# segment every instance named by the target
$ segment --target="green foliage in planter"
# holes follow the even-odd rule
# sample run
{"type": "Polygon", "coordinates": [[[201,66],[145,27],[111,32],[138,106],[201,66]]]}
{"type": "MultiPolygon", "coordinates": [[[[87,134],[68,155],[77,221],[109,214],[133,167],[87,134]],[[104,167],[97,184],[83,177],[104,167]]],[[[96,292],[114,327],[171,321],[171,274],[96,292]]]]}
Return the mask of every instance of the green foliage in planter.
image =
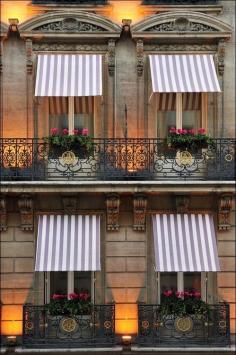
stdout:
{"type": "Polygon", "coordinates": [[[208,135],[205,133],[205,129],[201,128],[195,134],[194,130],[190,130],[180,129],[176,130],[176,128],[172,127],[169,132],[169,134],[167,137],[167,144],[169,148],[180,149],[187,149],[192,151],[196,151],[199,149],[206,148],[210,145],[214,146],[214,142],[212,138],[208,135]]]}
{"type": "Polygon", "coordinates": [[[90,296],[88,292],[84,291],[83,291],[79,293],[72,293],[68,295],[69,296],[65,295],[54,294],[51,299],[50,303],[45,306],[49,314],[53,316],[62,315],[87,315],[91,314],[92,309],[92,305],[90,296]]]}
{"type": "Polygon", "coordinates": [[[199,316],[208,314],[210,309],[208,304],[202,300],[201,301],[201,296],[199,292],[175,292],[171,290],[164,292],[161,296],[161,302],[160,311],[163,316],[172,315],[183,317],[182,316],[193,314],[191,315],[199,316]]]}
{"type": "Polygon", "coordinates": [[[49,146],[49,156],[55,158],[60,156],[66,151],[73,151],[76,156],[83,157],[87,157],[93,154],[93,141],[92,137],[88,135],[87,129],[83,129],[81,132],[78,130],[74,130],[73,134],[68,134],[68,130],[66,128],[60,134],[57,129],[53,128],[51,131],[51,135],[43,138],[44,142],[49,146]]]}

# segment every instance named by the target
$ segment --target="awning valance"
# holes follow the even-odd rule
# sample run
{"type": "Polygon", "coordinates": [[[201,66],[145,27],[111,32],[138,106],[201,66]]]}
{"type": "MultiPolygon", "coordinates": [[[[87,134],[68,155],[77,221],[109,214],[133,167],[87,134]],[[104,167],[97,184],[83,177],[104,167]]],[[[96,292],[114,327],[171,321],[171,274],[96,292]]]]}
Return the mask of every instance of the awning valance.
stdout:
{"type": "Polygon", "coordinates": [[[165,272],[176,272],[181,271],[185,272],[202,271],[220,271],[217,249],[213,217],[208,214],[157,214],[152,216],[153,226],[156,271],[165,272]]]}
{"type": "Polygon", "coordinates": [[[149,55],[150,63],[153,92],[165,93],[178,92],[221,92],[212,55],[198,54],[193,55],[149,55]]]}
{"type": "Polygon", "coordinates": [[[37,73],[36,77],[35,96],[97,96],[102,95],[102,55],[85,54],[81,55],[75,54],[44,54],[38,56],[37,73]]]}
{"type": "MultiPolygon", "coordinates": [[[[49,97],[49,115],[67,115],[68,113],[68,98],[66,97],[49,97]]],[[[77,114],[89,114],[94,112],[94,97],[90,96],[86,96],[84,97],[75,97],[74,106],[74,113],[77,114]]]]}
{"type": "Polygon", "coordinates": [[[35,271],[93,271],[100,270],[100,216],[94,215],[40,215],[38,221],[38,231],[36,257],[35,271]]]}
{"type": "MultiPolygon", "coordinates": [[[[157,111],[175,111],[176,109],[176,94],[174,93],[158,93],[156,94],[157,100],[157,111]]],[[[200,110],[201,108],[201,94],[199,93],[184,93],[183,96],[183,110],[186,111],[200,110]]]]}

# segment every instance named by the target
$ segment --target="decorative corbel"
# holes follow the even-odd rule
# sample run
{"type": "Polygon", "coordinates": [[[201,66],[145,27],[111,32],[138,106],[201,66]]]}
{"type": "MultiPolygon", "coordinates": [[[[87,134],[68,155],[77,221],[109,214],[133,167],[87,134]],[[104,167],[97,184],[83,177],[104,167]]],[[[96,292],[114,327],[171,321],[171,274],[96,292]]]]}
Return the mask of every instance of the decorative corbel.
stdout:
{"type": "Polygon", "coordinates": [[[26,60],[27,72],[28,74],[32,74],[33,64],[33,51],[32,40],[30,39],[26,39],[25,46],[26,44],[26,60]]]}
{"type": "Polygon", "coordinates": [[[7,219],[6,204],[6,200],[5,196],[1,196],[0,199],[0,231],[6,231],[7,229],[7,219]]]}
{"type": "Polygon", "coordinates": [[[115,40],[111,39],[108,42],[108,68],[109,74],[110,76],[114,76],[115,68],[115,40]]]}
{"type": "Polygon", "coordinates": [[[119,228],[119,213],[120,199],[118,194],[113,193],[106,196],[107,214],[107,229],[108,231],[112,230],[112,231],[120,229],[119,228]]]}
{"type": "Polygon", "coordinates": [[[139,39],[138,38],[136,45],[137,61],[137,72],[139,77],[141,77],[143,73],[144,65],[144,49],[143,40],[139,39]]]}
{"type": "Polygon", "coordinates": [[[146,227],[146,214],[147,202],[147,198],[145,194],[135,194],[133,200],[133,214],[134,218],[133,225],[133,230],[138,231],[145,231],[146,227]]]}
{"type": "Polygon", "coordinates": [[[62,196],[62,201],[63,207],[65,214],[76,214],[77,209],[77,205],[78,201],[77,197],[71,196],[62,196]]]}
{"type": "Polygon", "coordinates": [[[186,195],[177,195],[175,196],[176,212],[179,213],[187,213],[189,208],[190,201],[190,197],[186,195]]]}
{"type": "Polygon", "coordinates": [[[220,40],[218,44],[218,56],[217,61],[218,59],[218,71],[220,76],[223,76],[224,72],[224,66],[225,50],[225,40],[220,40]]]}
{"type": "Polygon", "coordinates": [[[232,209],[232,195],[230,194],[223,194],[219,197],[218,210],[218,229],[221,230],[228,230],[231,228],[230,217],[230,213],[232,209]]]}
{"type": "Polygon", "coordinates": [[[18,207],[20,211],[21,219],[21,230],[28,231],[34,230],[33,229],[34,222],[33,217],[33,200],[31,196],[26,194],[24,194],[20,196],[18,200],[18,207]]]}

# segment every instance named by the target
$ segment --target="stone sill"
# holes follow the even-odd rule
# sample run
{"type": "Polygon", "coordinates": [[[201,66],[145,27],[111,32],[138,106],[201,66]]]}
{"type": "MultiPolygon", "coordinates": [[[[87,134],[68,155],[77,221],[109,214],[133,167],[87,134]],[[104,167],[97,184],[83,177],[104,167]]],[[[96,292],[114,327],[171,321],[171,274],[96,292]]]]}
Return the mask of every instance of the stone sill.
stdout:
{"type": "Polygon", "coordinates": [[[222,13],[223,11],[223,6],[221,5],[179,5],[178,3],[178,6],[174,5],[143,5],[143,13],[148,15],[152,14],[165,13],[163,12],[177,11],[175,10],[181,11],[185,11],[183,10],[198,12],[206,13],[210,13],[213,15],[217,15],[222,13]]]}
{"type": "Polygon", "coordinates": [[[229,347],[196,347],[176,348],[167,348],[169,347],[163,348],[154,348],[148,347],[150,348],[141,347],[143,348],[137,347],[132,347],[131,350],[137,352],[163,352],[167,353],[174,352],[172,353],[178,352],[185,353],[187,352],[195,354],[193,353],[201,352],[199,353],[206,352],[208,353],[213,352],[211,353],[218,352],[222,353],[225,352],[231,352],[235,353],[236,348],[234,347],[236,346],[233,346],[229,347]]]}

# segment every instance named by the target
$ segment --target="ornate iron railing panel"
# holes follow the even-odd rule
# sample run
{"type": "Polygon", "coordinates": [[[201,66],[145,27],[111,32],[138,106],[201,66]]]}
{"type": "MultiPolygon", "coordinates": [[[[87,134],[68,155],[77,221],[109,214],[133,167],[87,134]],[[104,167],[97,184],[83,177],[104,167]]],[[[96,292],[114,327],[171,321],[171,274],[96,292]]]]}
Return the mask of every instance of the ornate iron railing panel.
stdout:
{"type": "Polygon", "coordinates": [[[169,148],[164,139],[134,139],[93,139],[93,143],[88,152],[74,151],[52,151],[48,145],[39,139],[31,139],[9,138],[0,140],[1,172],[1,180],[20,181],[31,180],[35,181],[46,180],[235,180],[235,139],[214,139],[212,144],[205,148],[194,152],[183,148],[179,150],[169,148]]]}
{"type": "Polygon", "coordinates": [[[46,311],[45,306],[24,305],[23,310],[23,346],[28,348],[37,347],[46,348],[51,347],[55,348],[64,347],[68,348],[85,347],[92,347],[96,346],[105,347],[109,347],[115,345],[115,307],[112,303],[107,305],[94,305],[90,315],[68,315],[52,316],[46,311]]]}
{"type": "Polygon", "coordinates": [[[199,5],[211,5],[215,4],[220,1],[218,0],[143,0],[142,4],[145,5],[194,5],[192,4],[199,5]]]}
{"type": "Polygon", "coordinates": [[[209,305],[209,314],[201,315],[187,315],[183,317],[179,317],[175,315],[163,315],[161,312],[160,305],[150,305],[138,304],[138,333],[137,342],[139,346],[145,346],[172,347],[198,346],[202,345],[209,346],[226,346],[230,345],[230,330],[229,305],[225,303],[214,305],[209,305]]]}
{"type": "Polygon", "coordinates": [[[61,5],[95,5],[100,4],[104,5],[107,4],[107,0],[32,0],[32,4],[42,4],[46,5],[50,4],[61,5]]]}

